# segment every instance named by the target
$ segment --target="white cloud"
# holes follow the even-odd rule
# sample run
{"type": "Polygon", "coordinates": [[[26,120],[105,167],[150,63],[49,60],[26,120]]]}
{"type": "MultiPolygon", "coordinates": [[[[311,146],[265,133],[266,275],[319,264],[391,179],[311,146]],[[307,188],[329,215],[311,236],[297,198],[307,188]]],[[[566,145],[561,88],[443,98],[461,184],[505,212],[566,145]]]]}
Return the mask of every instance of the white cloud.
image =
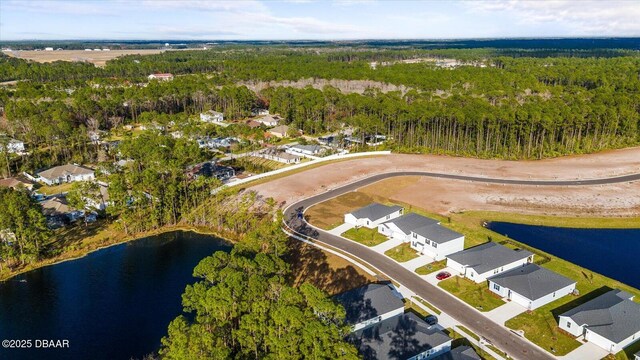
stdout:
{"type": "Polygon", "coordinates": [[[110,6],[110,3],[103,1],[79,1],[57,0],[50,0],[48,1],[42,0],[22,1],[18,0],[1,0],[3,11],[20,11],[38,13],[70,14],[75,15],[107,15],[114,16],[118,14],[118,10],[110,6]]]}
{"type": "Polygon", "coordinates": [[[468,3],[473,10],[484,12],[503,12],[515,17],[520,24],[533,25],[555,24],[564,26],[574,31],[575,35],[590,36],[627,36],[640,35],[640,4],[636,1],[601,1],[587,0],[583,1],[567,0],[531,1],[523,0],[497,1],[486,0],[488,1],[469,1],[468,3]]]}

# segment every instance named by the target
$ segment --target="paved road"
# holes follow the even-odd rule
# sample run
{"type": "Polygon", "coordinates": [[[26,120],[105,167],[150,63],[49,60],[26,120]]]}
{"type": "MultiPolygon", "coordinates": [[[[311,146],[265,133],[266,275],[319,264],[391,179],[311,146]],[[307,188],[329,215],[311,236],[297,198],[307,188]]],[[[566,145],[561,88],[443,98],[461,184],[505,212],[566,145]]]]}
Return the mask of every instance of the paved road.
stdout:
{"type": "Polygon", "coordinates": [[[374,251],[358,243],[347,240],[311,226],[304,220],[298,218],[298,213],[317,203],[381,180],[397,176],[423,176],[490,183],[541,186],[572,186],[599,185],[640,180],[640,174],[636,174],[602,179],[578,180],[529,180],[501,179],[422,172],[396,172],[375,175],[292,204],[285,211],[285,223],[289,229],[313,239],[319,242],[342,251],[373,266],[384,275],[398,282],[446,313],[450,315],[475,333],[488,339],[499,348],[515,359],[554,359],[551,355],[526,341],[503,327],[492,322],[480,313],[473,310],[456,298],[428,283],[414,273],[407,270],[389,258],[374,251]]]}

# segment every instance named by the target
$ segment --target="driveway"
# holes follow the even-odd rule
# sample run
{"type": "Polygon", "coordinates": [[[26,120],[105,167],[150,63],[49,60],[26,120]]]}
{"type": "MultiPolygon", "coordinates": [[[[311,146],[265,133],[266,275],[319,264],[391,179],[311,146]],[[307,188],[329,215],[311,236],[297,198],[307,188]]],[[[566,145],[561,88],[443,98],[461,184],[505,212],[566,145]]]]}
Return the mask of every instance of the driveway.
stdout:
{"type": "Polygon", "coordinates": [[[433,258],[423,255],[421,255],[416,258],[403,263],[401,263],[401,265],[410,271],[415,272],[416,269],[420,267],[433,262],[434,260],[433,258]]]}
{"type": "Polygon", "coordinates": [[[602,348],[592,343],[588,342],[582,345],[568,354],[559,358],[563,360],[576,360],[601,359],[608,355],[608,352],[602,348]]]}
{"type": "Polygon", "coordinates": [[[384,253],[388,250],[398,246],[402,244],[403,242],[402,240],[398,239],[390,239],[378,245],[371,247],[372,250],[384,255],[384,253]]]}
{"type": "Polygon", "coordinates": [[[345,223],[342,224],[330,230],[328,230],[328,233],[338,236],[342,235],[341,234],[354,227],[354,225],[345,223]]]}
{"type": "Polygon", "coordinates": [[[497,323],[503,325],[508,320],[528,310],[519,304],[512,301],[508,301],[503,305],[490,311],[485,313],[485,316],[497,323]]]}
{"type": "Polygon", "coordinates": [[[448,272],[453,276],[451,277],[456,276],[456,272],[451,268],[447,267],[443,269],[438,271],[435,271],[429,274],[420,276],[424,279],[424,280],[431,284],[435,286],[442,280],[438,280],[436,277],[439,273],[444,272],[448,272]]]}

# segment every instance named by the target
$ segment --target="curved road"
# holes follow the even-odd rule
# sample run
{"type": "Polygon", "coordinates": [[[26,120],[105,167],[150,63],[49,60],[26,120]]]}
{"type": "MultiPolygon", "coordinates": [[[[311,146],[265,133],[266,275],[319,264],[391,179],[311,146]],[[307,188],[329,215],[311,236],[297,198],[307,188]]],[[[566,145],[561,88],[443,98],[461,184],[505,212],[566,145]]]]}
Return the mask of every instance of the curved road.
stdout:
{"type": "Polygon", "coordinates": [[[348,254],[353,258],[364,262],[372,266],[384,275],[396,281],[426,300],[464,325],[475,333],[488,339],[499,348],[515,359],[554,359],[549,353],[535,346],[501,326],[491,321],[479,312],[471,308],[460,300],[428,283],[414,273],[408,270],[389,258],[372,250],[364,245],[336,236],[310,225],[303,219],[298,219],[298,214],[313,205],[378,181],[397,176],[425,176],[458,180],[503,184],[542,186],[567,186],[600,185],[640,180],[640,174],[636,174],[602,179],[574,180],[524,180],[487,178],[470,176],[406,171],[378,174],[300,201],[285,208],[284,221],[286,226],[293,232],[348,254]]]}

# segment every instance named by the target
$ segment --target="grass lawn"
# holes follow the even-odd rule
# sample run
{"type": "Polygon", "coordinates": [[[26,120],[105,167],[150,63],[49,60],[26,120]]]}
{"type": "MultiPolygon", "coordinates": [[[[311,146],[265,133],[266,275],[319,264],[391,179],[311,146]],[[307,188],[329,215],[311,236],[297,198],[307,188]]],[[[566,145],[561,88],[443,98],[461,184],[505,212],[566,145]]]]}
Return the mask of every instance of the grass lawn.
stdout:
{"type": "Polygon", "coordinates": [[[415,272],[419,275],[427,275],[434,272],[444,269],[446,266],[446,260],[442,260],[440,261],[434,262],[420,267],[415,270],[415,272]]]}
{"type": "Polygon", "coordinates": [[[615,354],[615,356],[610,355],[606,357],[604,358],[608,360],[610,359],[613,360],[634,360],[634,354],[638,352],[640,352],[640,341],[636,341],[636,342],[619,352],[615,354]]]}
{"type": "Polygon", "coordinates": [[[506,304],[488,289],[486,282],[483,282],[478,284],[468,279],[457,276],[454,276],[438,283],[439,286],[465,302],[479,310],[484,312],[492,310],[504,304],[506,304]]]}
{"type": "Polygon", "coordinates": [[[409,311],[413,312],[420,317],[423,318],[432,314],[416,304],[413,298],[405,303],[405,311],[409,311]]]}
{"type": "Polygon", "coordinates": [[[54,195],[62,193],[65,193],[71,190],[73,183],[64,183],[62,184],[50,186],[43,186],[36,190],[45,195],[54,195]]]}
{"type": "Polygon", "coordinates": [[[344,214],[365,206],[373,202],[381,200],[358,191],[347,193],[321,203],[314,205],[305,212],[306,219],[313,225],[323,229],[328,230],[336,227],[344,222],[344,214]]]}
{"type": "Polygon", "coordinates": [[[360,228],[353,228],[348,230],[341,235],[345,237],[367,246],[373,246],[378,245],[388,240],[387,237],[379,233],[376,229],[371,229],[362,227],[360,228]]]}
{"type": "MultiPolygon", "coordinates": [[[[447,328],[445,331],[453,340],[452,344],[452,348],[460,346],[468,346],[472,347],[481,358],[487,360],[492,360],[496,359],[485,351],[481,349],[477,346],[473,344],[464,336],[451,328],[447,328]]],[[[477,340],[479,339],[475,334],[469,331],[465,328],[459,325],[458,327],[469,333],[467,335],[471,336],[477,340]]]]}
{"type": "Polygon", "coordinates": [[[418,257],[416,250],[412,249],[409,243],[404,243],[386,251],[385,254],[391,258],[401,263],[411,260],[418,257]]]}

